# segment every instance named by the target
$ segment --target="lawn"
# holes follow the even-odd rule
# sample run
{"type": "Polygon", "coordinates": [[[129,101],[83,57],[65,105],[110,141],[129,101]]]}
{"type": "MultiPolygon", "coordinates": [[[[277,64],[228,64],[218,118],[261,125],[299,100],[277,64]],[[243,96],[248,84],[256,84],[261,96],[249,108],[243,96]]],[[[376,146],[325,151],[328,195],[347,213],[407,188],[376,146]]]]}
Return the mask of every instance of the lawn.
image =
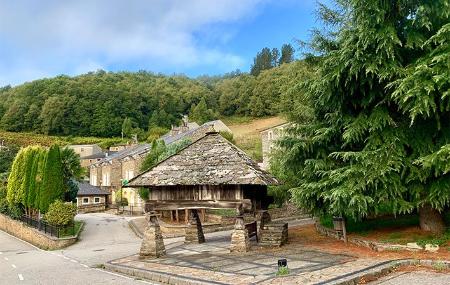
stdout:
{"type": "Polygon", "coordinates": [[[75,220],[74,223],[74,227],[69,227],[66,229],[64,229],[60,230],[59,235],[60,233],[60,238],[69,237],[71,237],[75,235],[79,231],[83,224],[83,223],[84,222],[75,220]]]}

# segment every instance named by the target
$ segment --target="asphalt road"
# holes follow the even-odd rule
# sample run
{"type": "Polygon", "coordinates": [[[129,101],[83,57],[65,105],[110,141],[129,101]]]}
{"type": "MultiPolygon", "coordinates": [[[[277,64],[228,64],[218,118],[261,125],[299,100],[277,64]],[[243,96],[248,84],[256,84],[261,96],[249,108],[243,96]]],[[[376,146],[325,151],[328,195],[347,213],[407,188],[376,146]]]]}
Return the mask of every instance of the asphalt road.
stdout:
{"type": "Polygon", "coordinates": [[[129,228],[124,218],[106,214],[96,214],[92,215],[81,215],[76,218],[86,220],[86,226],[80,237],[80,241],[74,245],[64,250],[50,251],[44,251],[0,231],[0,283],[9,285],[18,284],[58,284],[81,284],[85,285],[92,284],[155,284],[111,273],[97,268],[98,265],[112,259],[136,253],[140,245],[140,241],[129,228]]]}

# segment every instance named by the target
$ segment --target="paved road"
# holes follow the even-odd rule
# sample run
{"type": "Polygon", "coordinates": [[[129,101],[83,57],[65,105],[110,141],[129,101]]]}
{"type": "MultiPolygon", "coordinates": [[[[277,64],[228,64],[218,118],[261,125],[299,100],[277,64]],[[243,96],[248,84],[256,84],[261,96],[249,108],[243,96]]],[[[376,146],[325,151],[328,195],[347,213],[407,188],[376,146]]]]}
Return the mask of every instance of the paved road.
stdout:
{"type": "Polygon", "coordinates": [[[111,215],[103,214],[95,214],[93,215],[82,215],[78,218],[87,221],[86,227],[81,236],[81,240],[76,244],[64,250],[52,251],[42,251],[1,231],[0,232],[0,284],[12,285],[17,284],[84,284],[140,284],[149,283],[114,274],[95,268],[96,265],[108,260],[137,252],[141,241],[136,238],[129,228],[125,219],[111,215]]]}
{"type": "Polygon", "coordinates": [[[129,227],[127,220],[123,217],[113,215],[104,213],[96,213],[92,214],[87,214],[77,215],[76,219],[85,221],[85,226],[81,234],[77,243],[65,249],[60,251],[62,255],[81,261],[90,266],[97,266],[115,258],[126,256],[138,252],[140,247],[141,241],[132,231],[129,227]]]}
{"type": "Polygon", "coordinates": [[[450,284],[450,274],[446,274],[433,272],[421,271],[417,271],[415,272],[398,272],[384,277],[376,281],[369,283],[373,285],[412,285],[410,284],[419,285],[439,285],[450,284]]]}

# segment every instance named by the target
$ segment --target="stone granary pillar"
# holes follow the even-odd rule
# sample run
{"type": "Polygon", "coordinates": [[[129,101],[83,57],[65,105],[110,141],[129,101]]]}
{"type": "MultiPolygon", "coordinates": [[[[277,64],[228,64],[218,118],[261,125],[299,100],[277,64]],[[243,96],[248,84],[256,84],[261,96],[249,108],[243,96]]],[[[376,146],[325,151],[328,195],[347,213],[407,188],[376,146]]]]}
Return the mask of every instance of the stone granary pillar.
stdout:
{"type": "Polygon", "coordinates": [[[268,211],[269,210],[261,210],[260,213],[260,223],[258,235],[259,240],[263,239],[262,238],[262,230],[264,227],[264,225],[271,222],[271,217],[268,211]]]}
{"type": "Polygon", "coordinates": [[[203,232],[202,225],[198,214],[198,210],[196,209],[191,209],[189,212],[189,219],[188,224],[185,229],[185,243],[203,243],[205,242],[205,238],[203,232]]]}
{"type": "Polygon", "coordinates": [[[140,258],[144,258],[149,257],[157,258],[161,257],[165,255],[165,248],[163,239],[161,231],[158,220],[158,215],[153,211],[146,214],[146,218],[148,222],[148,225],[144,233],[140,251],[140,258]]]}
{"type": "Polygon", "coordinates": [[[241,205],[237,210],[237,214],[235,224],[234,230],[231,236],[231,242],[230,251],[233,252],[248,252],[250,249],[250,245],[248,233],[247,229],[245,227],[243,212],[243,209],[241,205]]]}

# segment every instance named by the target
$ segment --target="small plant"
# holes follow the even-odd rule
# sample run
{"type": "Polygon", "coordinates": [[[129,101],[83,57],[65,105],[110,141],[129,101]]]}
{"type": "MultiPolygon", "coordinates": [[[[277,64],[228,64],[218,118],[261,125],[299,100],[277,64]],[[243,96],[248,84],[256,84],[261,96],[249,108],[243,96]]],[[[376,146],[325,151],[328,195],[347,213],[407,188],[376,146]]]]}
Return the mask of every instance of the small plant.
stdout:
{"type": "Polygon", "coordinates": [[[289,268],[286,266],[281,266],[279,267],[278,268],[278,272],[277,270],[276,276],[284,276],[289,274],[289,268]]]}
{"type": "Polygon", "coordinates": [[[440,261],[438,261],[433,264],[433,268],[438,271],[442,271],[446,269],[447,267],[447,266],[444,262],[440,261]]]}

